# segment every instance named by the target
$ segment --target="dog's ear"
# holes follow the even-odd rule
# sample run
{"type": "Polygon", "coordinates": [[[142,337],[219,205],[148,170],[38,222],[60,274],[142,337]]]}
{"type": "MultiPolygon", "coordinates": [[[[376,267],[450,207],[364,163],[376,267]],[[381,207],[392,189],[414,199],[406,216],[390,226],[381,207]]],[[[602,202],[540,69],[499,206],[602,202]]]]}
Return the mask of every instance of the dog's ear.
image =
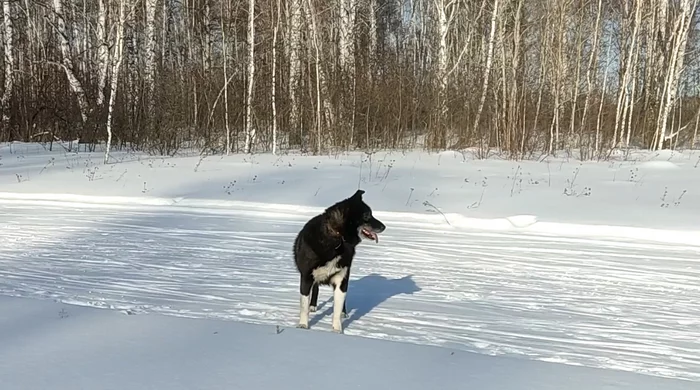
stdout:
{"type": "Polygon", "coordinates": [[[363,194],[365,193],[365,191],[360,189],[358,189],[351,198],[357,198],[361,199],[363,194]]]}

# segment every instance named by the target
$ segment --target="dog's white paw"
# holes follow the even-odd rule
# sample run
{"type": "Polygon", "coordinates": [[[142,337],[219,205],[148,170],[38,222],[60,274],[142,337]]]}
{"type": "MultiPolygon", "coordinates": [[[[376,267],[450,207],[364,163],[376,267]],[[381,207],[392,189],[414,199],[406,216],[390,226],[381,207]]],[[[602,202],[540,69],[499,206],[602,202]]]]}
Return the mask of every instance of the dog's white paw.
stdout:
{"type": "Polygon", "coordinates": [[[302,329],[307,329],[309,328],[308,324],[299,323],[296,327],[302,329]]]}
{"type": "Polygon", "coordinates": [[[316,306],[309,306],[309,311],[312,312],[316,312],[317,308],[316,306]]]}
{"type": "Polygon", "coordinates": [[[334,333],[343,334],[343,330],[341,326],[340,328],[333,327],[333,331],[334,333]]]}

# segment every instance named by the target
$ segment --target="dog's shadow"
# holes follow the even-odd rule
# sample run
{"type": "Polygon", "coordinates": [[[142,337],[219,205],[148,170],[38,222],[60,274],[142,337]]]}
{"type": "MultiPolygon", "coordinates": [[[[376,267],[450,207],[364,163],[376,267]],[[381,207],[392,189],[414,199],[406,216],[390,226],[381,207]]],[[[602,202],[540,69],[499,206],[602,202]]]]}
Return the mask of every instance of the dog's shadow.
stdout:
{"type": "MultiPolygon", "coordinates": [[[[343,320],[343,328],[349,327],[355,321],[361,318],[388,299],[394,296],[402,294],[410,295],[421,290],[412,278],[412,274],[398,279],[389,279],[378,274],[369,274],[357,280],[351,280],[349,286],[346,301],[346,308],[348,311],[349,318],[343,320]]],[[[310,321],[310,326],[316,323],[326,316],[332,315],[333,309],[333,300],[332,296],[318,306],[317,312],[310,321]],[[324,307],[328,307],[322,313],[318,313],[318,311],[324,307]]],[[[321,291],[329,289],[321,287],[321,291]]]]}

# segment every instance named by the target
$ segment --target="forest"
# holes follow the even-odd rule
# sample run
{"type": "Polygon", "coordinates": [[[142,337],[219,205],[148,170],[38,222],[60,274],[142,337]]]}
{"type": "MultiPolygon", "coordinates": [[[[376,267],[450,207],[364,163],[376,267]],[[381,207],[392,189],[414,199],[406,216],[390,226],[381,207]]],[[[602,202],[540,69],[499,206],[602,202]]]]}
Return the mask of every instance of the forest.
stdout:
{"type": "Polygon", "coordinates": [[[298,151],[315,154],[335,151],[421,148],[429,150],[473,149],[481,159],[496,151],[513,160],[566,151],[581,159],[605,159],[613,150],[695,148],[700,124],[700,66],[697,0],[110,0],[2,0],[1,113],[0,141],[49,142],[75,139],[92,151],[100,145],[171,155],[186,147],[215,154],[298,151]]]}

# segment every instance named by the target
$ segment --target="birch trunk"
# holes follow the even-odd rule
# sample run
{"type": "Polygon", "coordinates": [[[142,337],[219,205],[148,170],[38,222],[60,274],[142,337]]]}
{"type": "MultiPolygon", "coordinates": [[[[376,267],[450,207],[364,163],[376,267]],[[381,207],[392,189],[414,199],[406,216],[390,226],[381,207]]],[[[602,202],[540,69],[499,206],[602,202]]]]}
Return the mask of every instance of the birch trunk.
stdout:
{"type": "Polygon", "coordinates": [[[295,131],[299,127],[297,93],[299,83],[301,66],[300,59],[300,47],[302,27],[301,24],[302,8],[301,0],[288,0],[288,28],[287,32],[288,40],[289,75],[288,82],[288,93],[290,101],[290,112],[289,123],[290,131],[295,131]]]}
{"type": "MultiPolygon", "coordinates": [[[[629,104],[627,118],[627,123],[623,130],[626,134],[626,138],[624,140],[624,146],[629,147],[631,141],[632,125],[632,119],[634,116],[634,108],[636,96],[637,84],[637,61],[639,54],[639,44],[634,52],[634,57],[632,62],[631,89],[629,97],[629,104]]],[[[620,141],[622,144],[623,140],[621,136],[620,141]]]]}
{"type": "MultiPolygon", "coordinates": [[[[229,155],[231,148],[231,133],[229,123],[228,85],[228,51],[227,30],[228,26],[225,22],[227,19],[224,7],[225,2],[221,0],[221,23],[222,35],[223,65],[224,83],[225,83],[223,92],[224,96],[224,116],[226,136],[226,155],[229,155]]],[[[230,10],[230,4],[229,2],[227,10],[230,10]]]]}
{"type": "Polygon", "coordinates": [[[692,139],[690,148],[694,150],[697,141],[698,135],[698,129],[700,125],[700,108],[699,106],[697,113],[696,111],[695,119],[694,134],[692,139]]]}
{"type": "MultiPolygon", "coordinates": [[[[490,24],[490,32],[488,44],[488,48],[486,54],[486,63],[484,73],[484,78],[481,95],[479,100],[479,104],[474,121],[472,129],[472,133],[476,135],[479,124],[481,115],[482,114],[489,85],[489,78],[492,65],[494,48],[496,25],[498,18],[498,12],[499,0],[494,0],[490,24]]],[[[484,141],[480,139],[479,142],[484,141]]]]}
{"type": "Polygon", "coordinates": [[[107,80],[108,65],[109,59],[109,45],[107,41],[107,0],[98,0],[98,19],[96,27],[96,36],[98,48],[97,59],[97,90],[96,103],[98,107],[102,107],[105,100],[104,94],[107,80]]]}
{"type": "Polygon", "coordinates": [[[146,50],[144,82],[146,89],[147,115],[148,122],[151,123],[155,113],[155,95],[154,97],[155,85],[156,57],[155,18],[156,14],[157,0],[145,0],[146,12],[145,11],[146,27],[145,52],[146,50]]]}
{"type": "Polygon", "coordinates": [[[167,48],[169,47],[167,38],[168,36],[168,30],[170,15],[169,13],[170,9],[168,0],[162,0],[162,9],[161,40],[161,45],[160,49],[161,51],[160,64],[161,68],[165,68],[166,57],[167,59],[166,54],[167,48]]]}
{"type": "Polygon", "coordinates": [[[629,95],[629,85],[631,77],[635,49],[641,21],[641,14],[642,4],[639,2],[635,2],[635,13],[633,30],[631,34],[631,43],[627,55],[623,74],[623,78],[620,87],[618,97],[613,142],[613,147],[624,140],[624,126],[628,112],[630,96],[629,95]],[[617,140],[618,131],[620,136],[617,140]],[[622,124],[622,129],[619,128],[622,124]]]}
{"type": "Polygon", "coordinates": [[[276,95],[276,82],[277,60],[277,50],[276,52],[278,31],[280,23],[281,11],[281,0],[276,0],[276,10],[273,10],[273,15],[276,11],[276,18],[273,30],[272,50],[271,93],[272,124],[272,154],[277,155],[277,118],[276,95]]]}
{"type": "MultiPolygon", "coordinates": [[[[518,77],[518,71],[520,66],[521,42],[521,32],[522,10],[524,0],[518,0],[517,3],[513,30],[513,43],[511,67],[511,88],[509,100],[508,122],[510,126],[509,132],[510,134],[507,141],[509,146],[509,150],[514,156],[517,149],[514,143],[516,141],[517,123],[519,116],[518,110],[519,106],[518,101],[518,86],[519,82],[518,77]]],[[[504,78],[504,83],[507,81],[504,78]]],[[[504,62],[504,69],[506,65],[504,62]]]]}
{"type": "MultiPolygon", "coordinates": [[[[602,116],[603,106],[605,99],[606,90],[608,79],[608,75],[610,67],[606,62],[606,70],[605,68],[599,108],[596,125],[595,146],[595,150],[596,156],[599,160],[601,158],[600,145],[600,132],[602,116]]],[[[610,54],[612,46],[612,44],[608,42],[608,47],[606,53],[606,61],[610,58],[610,54]]]]}
{"type": "Polygon", "coordinates": [[[569,131],[568,138],[570,143],[573,142],[576,119],[576,114],[578,102],[580,83],[579,85],[583,52],[583,44],[584,40],[583,37],[584,33],[583,28],[583,13],[582,11],[578,21],[577,41],[576,48],[577,48],[576,55],[576,64],[575,75],[573,81],[573,88],[571,108],[571,113],[569,125],[569,131]]]}
{"type": "Polygon", "coordinates": [[[107,132],[107,140],[104,159],[104,165],[109,162],[112,138],[112,125],[114,106],[116,99],[118,88],[119,73],[123,57],[124,26],[126,17],[126,7],[125,2],[128,0],[121,0],[119,3],[119,19],[116,31],[115,41],[112,58],[112,74],[106,126],[107,132]]]}
{"type": "Polygon", "coordinates": [[[305,9],[306,19],[311,22],[308,25],[309,33],[315,54],[315,61],[314,68],[316,76],[317,123],[317,139],[316,152],[320,154],[322,149],[322,111],[327,117],[327,128],[332,128],[334,123],[333,112],[328,97],[328,89],[326,76],[321,68],[322,58],[321,44],[316,16],[312,0],[307,0],[305,9]]]}
{"type": "Polygon", "coordinates": [[[582,133],[584,128],[586,125],[587,117],[590,103],[590,99],[593,93],[593,82],[592,78],[596,68],[595,64],[597,63],[598,55],[599,32],[600,28],[602,9],[602,0],[598,0],[595,25],[593,28],[593,40],[586,73],[586,95],[585,95],[583,111],[580,124],[580,132],[582,133]]]}
{"type": "Polygon", "coordinates": [[[377,16],[376,18],[377,0],[369,0],[368,12],[369,14],[369,30],[368,65],[367,69],[368,75],[367,75],[370,80],[373,78],[374,70],[376,62],[377,48],[377,44],[378,40],[377,35],[377,16]]]}
{"type": "Polygon", "coordinates": [[[2,120],[0,128],[9,132],[11,101],[14,85],[14,58],[13,51],[14,47],[13,42],[13,26],[11,17],[10,0],[3,0],[3,5],[4,41],[4,80],[3,93],[0,102],[0,110],[2,110],[2,120]]]}
{"type": "Polygon", "coordinates": [[[204,4],[203,23],[203,30],[202,35],[203,43],[201,48],[203,69],[205,73],[210,72],[212,64],[212,50],[213,42],[211,28],[211,9],[209,0],[203,0],[204,4]]]}
{"type": "Polygon", "coordinates": [[[245,130],[245,138],[244,153],[248,154],[252,152],[253,131],[252,126],[252,113],[253,89],[255,73],[254,48],[254,39],[255,37],[254,22],[255,0],[248,0],[248,26],[247,33],[248,53],[247,76],[246,107],[245,130]]]}
{"type": "Polygon", "coordinates": [[[447,44],[448,24],[447,12],[445,0],[434,0],[437,23],[438,45],[436,63],[436,78],[439,113],[439,130],[442,134],[437,139],[441,140],[439,147],[445,147],[447,141],[446,120],[448,112],[446,100],[446,92],[447,82],[446,78],[448,58],[447,44]]]}
{"type": "Polygon", "coordinates": [[[310,22],[309,28],[315,50],[315,63],[316,85],[316,124],[317,128],[316,143],[316,154],[319,155],[322,149],[321,122],[321,91],[320,50],[318,40],[315,16],[311,0],[307,0],[306,14],[307,18],[310,22]]]}
{"type": "Polygon", "coordinates": [[[339,23],[339,35],[338,39],[339,53],[339,60],[341,72],[347,72],[350,76],[354,75],[354,36],[355,14],[355,0],[337,0],[339,3],[340,18],[339,23]]]}
{"type": "Polygon", "coordinates": [[[63,7],[62,0],[53,0],[56,26],[62,60],[61,64],[65,71],[71,89],[77,98],[83,125],[88,122],[89,112],[89,106],[84,89],[80,81],[78,80],[72,60],[71,50],[66,31],[65,23],[63,17],[63,7]]]}
{"type": "Polygon", "coordinates": [[[664,91],[664,98],[660,112],[657,128],[656,149],[661,151],[666,138],[666,129],[668,118],[673,107],[678,90],[678,83],[683,69],[685,52],[689,30],[693,20],[693,16],[697,6],[697,0],[682,0],[680,14],[674,24],[673,36],[671,40],[672,44],[672,53],[666,77],[666,81],[664,91]]]}

